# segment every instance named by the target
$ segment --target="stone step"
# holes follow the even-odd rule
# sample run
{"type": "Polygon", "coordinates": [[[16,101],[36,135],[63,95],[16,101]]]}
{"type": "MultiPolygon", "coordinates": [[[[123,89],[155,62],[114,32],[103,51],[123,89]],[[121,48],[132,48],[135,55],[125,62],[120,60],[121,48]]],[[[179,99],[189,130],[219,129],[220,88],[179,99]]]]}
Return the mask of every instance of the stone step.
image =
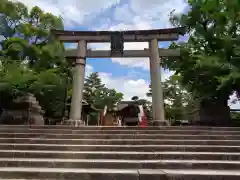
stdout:
{"type": "Polygon", "coordinates": [[[58,129],[63,130],[61,129],[76,130],[121,130],[166,130],[208,130],[232,131],[240,131],[240,127],[219,127],[199,126],[157,126],[159,127],[153,126],[144,127],[134,126],[83,126],[77,127],[65,125],[1,125],[0,127],[0,131],[2,129],[16,129],[14,128],[23,129],[30,129],[28,128],[35,129],[58,129]]]}
{"type": "Polygon", "coordinates": [[[179,152],[175,151],[155,152],[133,152],[129,151],[127,152],[103,151],[105,152],[99,151],[37,151],[31,150],[33,151],[25,150],[0,150],[0,158],[51,158],[74,159],[116,159],[139,160],[154,160],[159,159],[157,160],[163,159],[186,160],[225,160],[240,161],[240,153],[218,152],[179,152]]]}
{"type": "Polygon", "coordinates": [[[78,129],[74,129],[74,130],[66,128],[67,129],[58,129],[50,128],[52,129],[44,128],[40,129],[34,128],[2,128],[0,131],[2,133],[39,133],[46,134],[44,133],[60,134],[58,133],[67,134],[100,134],[98,133],[105,134],[166,134],[187,135],[240,135],[240,131],[236,130],[198,130],[188,129],[182,130],[178,129],[171,129],[163,130],[165,129],[153,130],[148,130],[144,128],[136,130],[123,129],[113,130],[110,129],[106,130],[96,130],[78,129]]]}
{"type": "Polygon", "coordinates": [[[180,134],[181,135],[173,134],[100,134],[70,134],[54,133],[56,134],[48,133],[10,133],[12,134],[6,133],[1,133],[0,131],[0,138],[31,138],[38,137],[61,139],[59,138],[66,139],[170,139],[183,140],[187,139],[192,140],[199,140],[203,139],[208,140],[240,140],[240,135],[188,135],[188,136],[180,134]]]}
{"type": "Polygon", "coordinates": [[[126,169],[122,170],[116,169],[99,169],[63,168],[16,168],[0,167],[0,178],[6,178],[10,179],[14,178],[35,179],[57,179],[61,180],[66,179],[77,180],[75,179],[94,180],[121,180],[125,179],[130,180],[143,180],[147,179],[156,180],[169,180],[167,179],[176,180],[203,180],[201,179],[208,180],[239,180],[240,176],[240,170],[222,170],[220,171],[203,169],[195,170],[190,169],[186,170],[180,169],[163,169],[159,170],[143,169],[126,169]]]}
{"type": "Polygon", "coordinates": [[[204,160],[206,161],[200,160],[140,160],[104,159],[61,159],[45,158],[41,159],[31,158],[0,158],[0,167],[33,167],[38,168],[36,167],[42,168],[40,167],[49,168],[95,168],[118,169],[202,169],[227,170],[240,170],[240,161],[216,161],[204,160]]]}
{"type": "Polygon", "coordinates": [[[58,144],[32,144],[34,143],[29,144],[25,143],[26,144],[6,143],[1,143],[0,146],[0,150],[44,150],[49,151],[53,150],[61,151],[65,151],[69,150],[74,151],[120,151],[118,152],[125,151],[134,151],[132,152],[141,151],[145,152],[164,151],[179,151],[188,152],[186,151],[195,152],[240,152],[240,146],[233,146],[211,145],[130,145],[80,145],[58,144]]]}
{"type": "Polygon", "coordinates": [[[226,145],[233,146],[239,146],[240,144],[240,140],[207,140],[203,139],[193,140],[187,140],[166,139],[123,139],[125,140],[119,139],[56,139],[50,138],[52,139],[47,139],[43,137],[38,137],[40,138],[0,138],[0,143],[22,143],[51,144],[89,144],[96,145],[94,144],[103,145],[154,145],[152,144],[157,145],[155,144],[162,145],[223,145],[228,146],[226,145]]]}

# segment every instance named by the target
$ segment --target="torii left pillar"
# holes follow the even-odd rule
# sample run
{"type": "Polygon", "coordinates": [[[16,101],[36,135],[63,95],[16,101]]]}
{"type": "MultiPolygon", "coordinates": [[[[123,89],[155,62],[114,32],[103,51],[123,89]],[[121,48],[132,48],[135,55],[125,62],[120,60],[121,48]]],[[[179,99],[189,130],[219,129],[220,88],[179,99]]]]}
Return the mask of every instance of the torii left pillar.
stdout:
{"type": "Polygon", "coordinates": [[[84,121],[81,119],[82,109],[83,92],[84,84],[85,69],[86,61],[87,44],[85,40],[82,40],[78,42],[78,51],[77,58],[75,64],[75,66],[73,72],[73,89],[71,102],[70,117],[71,124],[75,125],[76,126],[80,125],[84,125],[84,121]]]}

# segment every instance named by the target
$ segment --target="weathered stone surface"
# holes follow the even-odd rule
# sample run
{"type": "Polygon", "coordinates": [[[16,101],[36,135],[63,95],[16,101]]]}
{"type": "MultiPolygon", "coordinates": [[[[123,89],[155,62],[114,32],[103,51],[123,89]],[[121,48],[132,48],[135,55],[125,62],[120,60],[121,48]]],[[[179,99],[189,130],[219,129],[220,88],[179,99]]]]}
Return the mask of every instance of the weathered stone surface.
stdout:
{"type": "Polygon", "coordinates": [[[53,133],[60,134],[58,133],[67,134],[100,134],[98,133],[105,134],[127,134],[131,135],[144,134],[151,134],[155,135],[158,134],[162,134],[169,135],[167,134],[180,135],[187,135],[185,136],[192,135],[225,135],[223,136],[232,135],[240,135],[240,129],[238,128],[228,128],[230,129],[222,128],[206,128],[208,129],[202,128],[199,129],[195,127],[184,128],[180,127],[173,127],[169,129],[161,128],[157,129],[153,128],[154,129],[148,128],[141,128],[135,129],[121,128],[114,129],[116,128],[110,129],[95,129],[80,127],[75,127],[77,128],[72,127],[64,128],[64,126],[57,127],[56,129],[54,125],[48,126],[42,126],[26,125],[24,126],[19,126],[21,127],[14,126],[10,127],[0,126],[0,132],[4,133],[44,133],[42,134],[49,133],[53,133]]]}
{"type": "Polygon", "coordinates": [[[158,152],[165,151],[172,152],[170,151],[187,152],[236,152],[236,153],[240,152],[240,146],[229,146],[201,145],[131,145],[133,146],[125,145],[80,145],[58,144],[36,144],[30,143],[32,144],[26,143],[22,144],[10,143],[2,143],[0,146],[1,151],[2,150],[15,150],[13,149],[22,150],[33,150],[62,151],[66,151],[70,149],[72,151],[107,151],[128,152],[136,152],[140,150],[144,152],[158,152]]]}
{"type": "Polygon", "coordinates": [[[125,179],[130,180],[138,180],[138,171],[136,170],[119,170],[97,169],[81,169],[59,168],[0,168],[0,177],[2,178],[6,178],[10,179],[15,178],[20,179],[18,178],[31,179],[48,179],[69,180],[74,180],[78,179],[83,180],[121,180],[125,179]]]}
{"type": "Polygon", "coordinates": [[[158,159],[152,160],[139,160],[107,159],[65,159],[43,158],[42,159],[36,158],[0,158],[0,167],[30,167],[39,168],[43,167],[48,168],[80,168],[89,169],[93,168],[100,169],[98,168],[111,169],[152,169],[156,170],[163,169],[177,169],[175,170],[182,169],[206,169],[211,170],[209,169],[220,170],[239,170],[240,161],[222,161],[216,160],[212,161],[208,160],[204,161],[200,160],[156,160],[158,159]]]}
{"type": "Polygon", "coordinates": [[[42,111],[41,107],[36,99],[33,95],[29,94],[29,95],[23,97],[17,98],[19,99],[14,100],[10,108],[8,109],[3,109],[3,111],[0,117],[0,124],[14,125],[29,124],[40,125],[44,125],[43,111],[42,111]]]}
{"type": "Polygon", "coordinates": [[[12,179],[12,178],[23,179],[58,179],[63,180],[68,179],[99,180],[103,179],[104,180],[125,180],[123,179],[132,180],[182,180],[200,180],[204,179],[209,180],[239,180],[240,175],[239,171],[225,171],[203,170],[197,170],[199,171],[191,170],[168,170],[170,169],[156,170],[156,171],[148,169],[142,170],[144,169],[134,170],[120,170],[98,169],[76,169],[64,168],[66,169],[60,168],[0,168],[0,174],[1,178],[12,179]]]}
{"type": "Polygon", "coordinates": [[[165,160],[169,159],[188,160],[196,159],[197,160],[227,160],[240,161],[240,153],[220,153],[208,152],[204,153],[196,152],[116,152],[110,151],[110,152],[88,151],[84,151],[86,152],[80,151],[34,151],[8,150],[0,150],[0,157],[4,157],[25,158],[51,158],[74,159],[126,159],[145,160],[149,160],[160,159],[165,160]]]}
{"type": "Polygon", "coordinates": [[[148,179],[155,180],[204,180],[237,180],[238,177],[239,179],[239,171],[228,171],[206,170],[208,169],[202,170],[193,170],[189,169],[183,170],[184,169],[174,170],[164,169],[160,170],[142,169],[140,169],[139,172],[139,179],[142,180],[150,180],[148,179]]]}
{"type": "Polygon", "coordinates": [[[46,144],[68,144],[75,145],[79,144],[92,145],[140,145],[211,145],[236,146],[240,146],[240,140],[203,140],[205,139],[199,140],[184,140],[162,139],[164,140],[156,139],[124,139],[126,140],[118,139],[60,139],[62,138],[58,139],[48,138],[50,139],[44,138],[31,138],[31,141],[27,138],[0,138],[0,143],[25,143],[46,144]]]}
{"type": "Polygon", "coordinates": [[[0,138],[27,138],[31,136],[32,137],[39,137],[43,136],[44,138],[51,139],[93,139],[97,140],[106,139],[117,139],[122,140],[131,139],[135,140],[136,139],[143,139],[148,140],[146,139],[152,140],[150,139],[156,140],[154,139],[163,140],[170,140],[168,139],[175,140],[225,140],[238,140],[240,139],[240,135],[190,135],[186,136],[186,135],[166,134],[101,134],[72,134],[52,133],[16,133],[12,134],[6,133],[1,133],[0,131],[0,138]]]}
{"type": "MultiPolygon", "coordinates": [[[[158,126],[160,127],[152,126],[145,127],[133,126],[83,126],[77,127],[65,125],[33,125],[29,126],[25,125],[3,125],[5,126],[0,126],[0,129],[30,129],[28,128],[35,129],[47,129],[64,130],[64,131],[68,130],[89,131],[89,130],[94,131],[99,134],[100,133],[107,131],[131,132],[131,134],[137,134],[140,132],[145,132],[145,135],[150,134],[147,132],[157,132],[161,135],[161,131],[165,131],[167,133],[173,132],[177,134],[176,131],[181,131],[185,132],[189,131],[194,134],[201,132],[225,132],[240,131],[240,127],[221,127],[201,126],[158,126]]],[[[120,133],[115,133],[118,134],[120,133]]]]}

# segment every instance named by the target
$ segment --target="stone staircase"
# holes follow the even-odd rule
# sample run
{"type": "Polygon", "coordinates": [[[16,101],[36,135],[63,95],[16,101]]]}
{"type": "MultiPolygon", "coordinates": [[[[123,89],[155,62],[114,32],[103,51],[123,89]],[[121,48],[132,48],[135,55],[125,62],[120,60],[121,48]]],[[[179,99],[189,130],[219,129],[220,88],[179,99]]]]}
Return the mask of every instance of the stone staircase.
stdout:
{"type": "Polygon", "coordinates": [[[240,180],[240,128],[206,127],[189,127],[185,126],[175,127],[149,127],[145,128],[133,127],[84,127],[54,126],[0,126],[0,179],[54,179],[95,180],[199,180],[240,180]]]}

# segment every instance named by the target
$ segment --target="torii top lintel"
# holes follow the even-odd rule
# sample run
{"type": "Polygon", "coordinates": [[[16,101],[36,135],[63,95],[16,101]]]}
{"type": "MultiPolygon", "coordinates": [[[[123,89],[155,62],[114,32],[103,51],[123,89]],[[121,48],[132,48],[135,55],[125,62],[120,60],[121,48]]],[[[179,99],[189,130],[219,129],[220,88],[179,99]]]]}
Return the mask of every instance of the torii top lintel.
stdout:
{"type": "Polygon", "coordinates": [[[187,28],[183,27],[179,27],[179,28],[158,29],[150,30],[140,30],[120,31],[75,31],[55,30],[51,30],[52,34],[60,40],[66,42],[77,42],[81,40],[84,40],[88,42],[109,42],[111,41],[111,37],[112,35],[116,35],[120,33],[123,35],[124,42],[141,42],[148,41],[155,38],[159,40],[160,41],[167,41],[176,40],[180,37],[178,36],[181,35],[185,34],[187,28]]]}

